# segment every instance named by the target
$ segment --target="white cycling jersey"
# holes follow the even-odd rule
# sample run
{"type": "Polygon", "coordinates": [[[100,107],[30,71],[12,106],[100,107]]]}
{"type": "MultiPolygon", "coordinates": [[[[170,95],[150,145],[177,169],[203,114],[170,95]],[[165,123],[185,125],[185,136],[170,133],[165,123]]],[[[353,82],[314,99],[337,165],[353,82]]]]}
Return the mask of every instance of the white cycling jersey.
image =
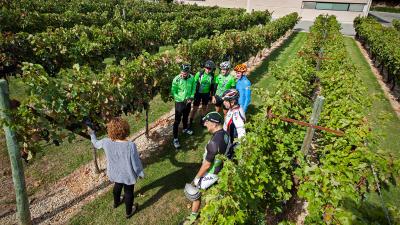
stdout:
{"type": "Polygon", "coordinates": [[[239,138],[244,137],[246,133],[244,124],[245,124],[246,119],[245,114],[243,110],[240,106],[235,106],[227,112],[224,123],[223,129],[228,132],[229,135],[234,136],[231,138],[239,138]],[[237,129],[235,130],[230,130],[232,129],[237,129]],[[234,126],[231,125],[233,124],[234,126]]]}

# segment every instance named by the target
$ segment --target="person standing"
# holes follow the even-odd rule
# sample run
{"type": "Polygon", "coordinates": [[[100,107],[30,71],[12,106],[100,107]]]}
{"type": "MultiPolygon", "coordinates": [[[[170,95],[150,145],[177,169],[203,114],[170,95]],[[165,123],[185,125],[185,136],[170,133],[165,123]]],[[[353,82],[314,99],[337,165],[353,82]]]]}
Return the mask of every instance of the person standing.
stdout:
{"type": "Polygon", "coordinates": [[[197,219],[201,203],[201,196],[200,189],[204,190],[208,188],[217,182],[218,178],[218,174],[221,170],[223,165],[222,161],[215,158],[219,154],[226,155],[229,159],[233,156],[230,152],[230,139],[228,133],[222,129],[223,117],[217,112],[210,112],[203,118],[204,124],[207,128],[208,132],[212,134],[212,137],[205,147],[202,164],[195,177],[191,184],[186,184],[184,192],[187,198],[192,201],[191,213],[185,220],[183,224],[186,225],[193,224],[197,219]]]}
{"type": "Polygon", "coordinates": [[[131,218],[139,206],[137,204],[133,205],[134,199],[134,186],[137,181],[138,177],[144,178],[144,174],[142,164],[135,143],[127,140],[130,129],[128,122],[120,118],[113,118],[107,125],[107,131],[108,137],[100,140],[97,140],[95,133],[89,126],[87,131],[90,135],[93,146],[97,149],[104,149],[107,161],[107,175],[110,181],[114,183],[113,191],[114,203],[114,208],[116,208],[125,201],[126,213],[126,218],[131,218]],[[124,190],[124,196],[121,200],[121,194],[123,188],[124,190]]]}
{"type": "MultiPolygon", "coordinates": [[[[217,76],[215,78],[216,91],[214,96],[212,98],[212,103],[215,104],[215,111],[220,112],[223,105],[223,103],[222,96],[225,91],[232,88],[235,88],[236,83],[235,78],[231,75],[230,74],[231,64],[229,61],[225,61],[220,64],[220,74],[217,76]]],[[[224,108],[224,115],[226,115],[227,111],[228,110],[224,108]]]]}
{"type": "Polygon", "coordinates": [[[180,145],[178,137],[178,131],[179,125],[182,119],[183,127],[183,132],[189,135],[193,135],[193,131],[189,128],[188,124],[188,120],[191,109],[191,103],[194,97],[195,92],[195,88],[194,77],[190,73],[190,64],[182,64],[181,67],[181,73],[174,78],[172,83],[171,92],[175,102],[175,120],[173,126],[173,144],[176,149],[180,148],[180,145]]]}
{"type": "Polygon", "coordinates": [[[222,97],[224,106],[228,109],[228,111],[225,117],[224,125],[223,126],[224,130],[228,133],[231,139],[231,142],[234,143],[236,138],[240,138],[244,136],[245,136],[246,132],[245,129],[245,125],[244,127],[246,120],[245,113],[244,111],[238,103],[239,98],[240,99],[238,90],[234,89],[230,89],[226,91],[225,92],[222,97]]]}
{"type": "Polygon", "coordinates": [[[193,110],[190,117],[190,124],[192,125],[198,109],[201,103],[202,107],[201,108],[200,116],[201,114],[200,120],[200,124],[203,125],[202,123],[202,119],[207,112],[208,110],[208,104],[210,100],[211,94],[212,92],[213,94],[214,82],[214,76],[213,72],[215,68],[215,65],[213,61],[209,60],[205,62],[204,66],[204,70],[197,72],[194,78],[196,89],[195,96],[194,94],[193,110]]]}
{"type": "Polygon", "coordinates": [[[236,73],[237,82],[236,83],[236,88],[239,92],[240,95],[239,100],[239,104],[245,113],[246,112],[251,101],[251,83],[248,79],[246,74],[247,70],[247,68],[246,64],[238,64],[234,69],[236,73]]]}

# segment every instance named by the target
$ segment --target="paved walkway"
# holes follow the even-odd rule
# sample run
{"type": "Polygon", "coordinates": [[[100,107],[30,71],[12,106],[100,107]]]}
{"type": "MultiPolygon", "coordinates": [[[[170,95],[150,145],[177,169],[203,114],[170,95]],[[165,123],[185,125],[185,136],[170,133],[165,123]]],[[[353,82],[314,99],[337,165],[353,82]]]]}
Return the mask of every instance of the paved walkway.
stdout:
{"type": "Polygon", "coordinates": [[[385,25],[389,25],[393,20],[394,19],[400,19],[400,13],[393,13],[385,12],[371,11],[370,10],[369,15],[374,17],[380,22],[385,25]]]}
{"type": "MultiPolygon", "coordinates": [[[[341,33],[344,35],[351,36],[355,36],[356,33],[352,23],[342,23],[341,26],[342,26],[341,33]]],[[[313,25],[314,21],[301,21],[295,26],[295,30],[300,31],[308,32],[310,27],[313,25]]]]}

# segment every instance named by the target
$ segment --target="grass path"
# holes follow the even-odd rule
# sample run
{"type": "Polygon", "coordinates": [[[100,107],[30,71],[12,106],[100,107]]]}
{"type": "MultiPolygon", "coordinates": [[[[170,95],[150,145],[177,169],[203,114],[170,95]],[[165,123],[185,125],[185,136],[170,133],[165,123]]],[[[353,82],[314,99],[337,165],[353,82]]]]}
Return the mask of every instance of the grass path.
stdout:
{"type": "MultiPolygon", "coordinates": [[[[400,122],[389,102],[386,98],[369,65],[365,59],[353,38],[346,38],[345,42],[348,53],[357,67],[358,69],[358,75],[362,78],[367,89],[366,95],[370,96],[372,102],[372,106],[366,106],[367,118],[372,127],[372,133],[378,142],[370,144],[371,151],[389,153],[393,155],[393,157],[399,159],[400,155],[400,143],[399,139],[400,129],[400,122]]],[[[358,207],[353,205],[348,207],[358,218],[363,224],[386,224],[387,220],[382,209],[381,201],[378,195],[376,193],[367,195],[366,199],[362,205],[358,207]]],[[[392,223],[396,220],[395,224],[400,223],[400,185],[394,186],[391,185],[384,188],[382,193],[384,202],[390,213],[392,223]]],[[[397,182],[399,182],[400,178],[397,178],[397,182]]]]}
{"type": "MultiPolygon", "coordinates": [[[[135,188],[136,200],[139,204],[140,210],[132,219],[128,220],[124,219],[124,205],[116,210],[111,210],[112,193],[110,192],[86,205],[80,213],[70,220],[69,224],[169,224],[178,224],[189,212],[187,205],[189,203],[184,196],[183,191],[184,184],[192,180],[200,165],[202,155],[204,151],[204,147],[210,137],[205,130],[199,127],[195,127],[195,135],[189,138],[181,138],[182,151],[176,152],[171,145],[166,146],[164,153],[156,157],[152,163],[146,165],[145,171],[146,179],[139,181],[135,188]]],[[[306,36],[304,33],[296,33],[289,38],[281,48],[279,48],[273,53],[249,76],[255,87],[272,88],[273,82],[268,75],[268,71],[273,62],[282,65],[289,63],[290,58],[299,50],[306,36]]],[[[260,105],[260,101],[254,94],[253,105],[249,112],[250,115],[255,112],[260,105]]]]}

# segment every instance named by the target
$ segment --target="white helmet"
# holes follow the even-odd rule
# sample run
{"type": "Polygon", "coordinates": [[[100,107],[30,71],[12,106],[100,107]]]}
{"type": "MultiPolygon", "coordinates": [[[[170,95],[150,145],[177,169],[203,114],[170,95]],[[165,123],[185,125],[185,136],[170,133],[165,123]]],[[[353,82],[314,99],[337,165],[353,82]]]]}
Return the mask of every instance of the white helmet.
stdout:
{"type": "Polygon", "coordinates": [[[231,63],[229,61],[225,61],[220,64],[220,69],[229,70],[231,67],[231,63]]]}
{"type": "Polygon", "coordinates": [[[199,188],[192,185],[193,184],[186,183],[184,190],[185,195],[190,201],[194,201],[198,200],[201,196],[201,194],[199,188]]]}

